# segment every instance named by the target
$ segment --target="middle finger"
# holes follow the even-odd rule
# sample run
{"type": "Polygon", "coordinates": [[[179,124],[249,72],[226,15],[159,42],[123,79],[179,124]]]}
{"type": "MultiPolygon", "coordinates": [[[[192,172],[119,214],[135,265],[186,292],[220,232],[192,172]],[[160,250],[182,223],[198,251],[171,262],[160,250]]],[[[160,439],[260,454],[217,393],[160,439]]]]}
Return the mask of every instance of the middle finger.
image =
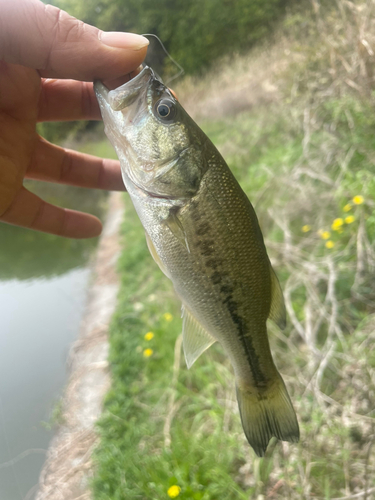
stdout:
{"type": "Polygon", "coordinates": [[[65,121],[86,119],[89,120],[101,120],[100,111],[94,91],[92,82],[83,82],[72,80],[43,79],[42,82],[42,90],[40,95],[39,104],[38,121],[65,121]]]}
{"type": "Polygon", "coordinates": [[[54,145],[40,137],[37,137],[33,156],[26,173],[26,178],[72,185],[88,188],[123,191],[125,188],[122,179],[120,165],[118,161],[110,159],[103,159],[92,155],[81,153],[54,145]]]}

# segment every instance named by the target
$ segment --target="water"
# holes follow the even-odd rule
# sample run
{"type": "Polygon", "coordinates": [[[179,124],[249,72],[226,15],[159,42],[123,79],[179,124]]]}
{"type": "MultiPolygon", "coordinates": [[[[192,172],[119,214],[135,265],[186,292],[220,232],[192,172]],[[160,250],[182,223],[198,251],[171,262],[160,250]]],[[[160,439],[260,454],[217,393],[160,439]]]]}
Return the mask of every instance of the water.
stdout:
{"type": "MultiPolygon", "coordinates": [[[[51,413],[58,401],[67,378],[66,360],[70,345],[77,337],[85,303],[89,272],[87,265],[89,257],[96,245],[97,240],[68,240],[11,226],[0,224],[0,500],[32,500],[49,442],[53,434],[50,428],[51,413]]],[[[45,199],[68,207],[90,212],[100,216],[104,212],[103,193],[62,186],[54,187],[31,184],[31,188],[45,199]]]]}

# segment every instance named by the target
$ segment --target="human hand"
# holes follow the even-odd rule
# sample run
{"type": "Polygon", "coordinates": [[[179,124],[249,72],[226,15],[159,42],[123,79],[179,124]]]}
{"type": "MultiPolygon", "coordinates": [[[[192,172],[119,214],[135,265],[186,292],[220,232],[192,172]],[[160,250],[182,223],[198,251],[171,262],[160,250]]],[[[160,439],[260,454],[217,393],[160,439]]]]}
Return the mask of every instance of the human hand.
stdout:
{"type": "Polygon", "coordinates": [[[37,230],[72,238],[85,238],[99,235],[102,227],[99,220],[91,215],[62,208],[46,203],[23,186],[23,179],[27,178],[91,188],[124,190],[119,164],[116,160],[101,159],[61,148],[46,141],[36,133],[37,121],[52,121],[90,119],[100,119],[100,113],[91,82],[95,79],[111,81],[136,71],[146,55],[148,40],[141,36],[127,33],[105,33],[74,18],[55,7],[44,4],[38,0],[0,0],[0,221],[37,230]]]}

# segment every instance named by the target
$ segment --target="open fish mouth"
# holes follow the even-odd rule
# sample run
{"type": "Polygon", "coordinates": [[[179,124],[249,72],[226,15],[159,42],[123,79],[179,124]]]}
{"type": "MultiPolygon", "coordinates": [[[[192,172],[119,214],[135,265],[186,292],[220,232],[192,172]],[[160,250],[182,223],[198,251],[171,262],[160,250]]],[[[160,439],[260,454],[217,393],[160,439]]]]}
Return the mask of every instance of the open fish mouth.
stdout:
{"type": "MultiPolygon", "coordinates": [[[[147,106],[147,96],[149,87],[156,78],[154,71],[150,67],[145,66],[140,73],[130,80],[122,85],[112,90],[108,89],[101,81],[94,81],[94,89],[99,105],[104,123],[107,136],[117,137],[126,143],[126,129],[129,124],[133,123],[139,113],[139,106],[130,106],[137,101],[142,102],[147,106]]],[[[110,139],[114,146],[116,147],[112,139],[110,139]]]]}
{"type": "Polygon", "coordinates": [[[153,70],[146,65],[139,74],[124,84],[113,90],[109,90],[101,81],[94,81],[94,88],[98,101],[102,104],[104,100],[113,111],[118,111],[123,109],[133,103],[143,89],[147,88],[151,80],[157,78],[153,70]]]}

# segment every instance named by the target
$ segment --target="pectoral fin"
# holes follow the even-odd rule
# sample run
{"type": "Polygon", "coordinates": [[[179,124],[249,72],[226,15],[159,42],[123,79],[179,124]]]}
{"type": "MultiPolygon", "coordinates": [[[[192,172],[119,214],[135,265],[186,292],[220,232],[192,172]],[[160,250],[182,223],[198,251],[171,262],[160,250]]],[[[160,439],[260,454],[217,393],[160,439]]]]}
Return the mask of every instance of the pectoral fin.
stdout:
{"type": "Polygon", "coordinates": [[[273,320],[280,329],[284,329],[286,325],[286,312],[284,300],[282,290],[278,279],[270,263],[271,289],[271,304],[269,316],[270,319],[273,320]]]}
{"type": "Polygon", "coordinates": [[[190,250],[189,248],[185,231],[183,226],[176,213],[171,210],[169,216],[164,222],[168,227],[175,237],[187,250],[190,254],[190,250]]]}
{"type": "Polygon", "coordinates": [[[188,368],[190,368],[203,352],[209,348],[216,340],[207,332],[184,305],[182,305],[183,331],[183,344],[186,363],[188,368]]]}
{"type": "Polygon", "coordinates": [[[145,232],[148,248],[154,260],[157,264],[163,273],[170,279],[172,279],[171,278],[164,264],[161,260],[149,235],[145,232]]]}

